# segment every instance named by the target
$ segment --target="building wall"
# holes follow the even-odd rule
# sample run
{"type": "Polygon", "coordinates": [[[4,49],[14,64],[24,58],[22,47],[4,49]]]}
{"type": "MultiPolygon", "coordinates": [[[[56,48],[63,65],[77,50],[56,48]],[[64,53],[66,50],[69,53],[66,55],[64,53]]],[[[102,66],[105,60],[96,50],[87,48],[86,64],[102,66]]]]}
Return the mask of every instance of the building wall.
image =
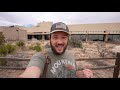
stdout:
{"type": "MultiPolygon", "coordinates": [[[[42,22],[38,23],[38,25],[31,28],[19,27],[20,26],[14,27],[0,27],[0,32],[4,32],[3,33],[5,36],[6,40],[22,40],[26,41],[28,39],[28,35],[31,35],[36,37],[40,36],[38,37],[42,37],[40,35],[45,36],[45,35],[49,35],[50,30],[51,26],[54,23],[50,22],[42,22]],[[39,36],[35,36],[37,35],[39,36]]],[[[70,34],[73,35],[87,35],[85,34],[94,35],[114,35],[112,34],[116,35],[120,35],[120,23],[102,23],[100,24],[76,24],[68,25],[68,26],[70,30],[70,34]]],[[[92,36],[89,37],[93,38],[92,36]]],[[[45,37],[41,38],[44,39],[44,38],[45,37]]]]}
{"type": "MultiPolygon", "coordinates": [[[[108,35],[112,35],[112,34],[116,35],[120,35],[120,23],[99,23],[95,24],[74,24],[68,25],[70,32],[70,33],[72,36],[76,35],[80,36],[82,40],[88,40],[86,39],[91,40],[89,39],[94,40],[102,40],[106,41],[105,40],[107,41],[107,38],[109,39],[108,35]],[[85,38],[87,34],[88,38],[87,39],[85,38]],[[106,38],[102,37],[105,36],[106,38]]],[[[40,22],[42,23],[38,23],[38,25],[31,28],[25,28],[23,29],[27,30],[27,34],[30,35],[37,35],[35,34],[39,35],[43,35],[48,34],[49,36],[51,25],[54,23],[50,22],[40,22]]],[[[114,36],[117,37],[119,36],[114,36]]]]}
{"type": "Polygon", "coordinates": [[[19,29],[19,39],[23,41],[27,41],[27,32],[28,31],[24,30],[19,29]]]}
{"type": "Polygon", "coordinates": [[[3,32],[4,37],[5,35],[5,40],[8,41],[16,41],[20,40],[25,41],[27,40],[27,32],[28,31],[17,28],[11,27],[0,27],[0,32],[3,32]]]}
{"type": "MultiPolygon", "coordinates": [[[[96,24],[74,24],[68,25],[69,29],[71,34],[86,34],[86,31],[91,34],[104,34],[104,31],[106,31],[111,34],[120,34],[120,23],[100,23],[96,24]]],[[[52,22],[40,22],[42,23],[38,23],[38,25],[31,28],[22,28],[28,31],[27,32],[28,34],[35,33],[40,33],[38,32],[42,33],[46,32],[49,33],[50,31],[50,27],[51,29],[52,22]]]]}

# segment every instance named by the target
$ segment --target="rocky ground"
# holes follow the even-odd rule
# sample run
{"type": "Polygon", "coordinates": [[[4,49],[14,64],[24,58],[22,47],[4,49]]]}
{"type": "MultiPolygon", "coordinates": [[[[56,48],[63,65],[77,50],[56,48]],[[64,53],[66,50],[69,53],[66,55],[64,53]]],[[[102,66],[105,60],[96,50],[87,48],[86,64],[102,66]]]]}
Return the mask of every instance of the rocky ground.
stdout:
{"type": "MultiPolygon", "coordinates": [[[[75,57],[76,59],[81,58],[95,58],[106,57],[104,58],[116,57],[116,51],[118,51],[118,48],[117,49],[116,46],[118,47],[119,46],[119,44],[113,43],[106,43],[106,44],[102,42],[89,42],[87,43],[83,42],[83,44],[82,42],[83,46],[82,50],[81,48],[71,48],[71,50],[75,53],[75,57]]],[[[107,66],[114,65],[115,61],[116,60],[94,60],[90,61],[92,60],[89,60],[85,61],[77,61],[77,64],[79,68],[82,68],[87,64],[91,65],[91,67],[103,66],[107,66]]],[[[25,70],[7,70],[3,69],[5,70],[0,69],[0,78],[15,78],[21,74],[25,70]]],[[[94,78],[112,78],[113,76],[113,69],[104,69],[102,70],[93,70],[94,76],[94,78]]],[[[27,58],[31,58],[34,53],[36,53],[36,52],[31,50],[31,51],[27,49],[25,50],[20,50],[15,53],[16,54],[11,55],[7,55],[7,57],[12,57],[27,58]]],[[[25,61],[19,62],[16,61],[12,62],[10,61],[7,65],[8,66],[25,67],[29,63],[25,61]]]]}
{"type": "MultiPolygon", "coordinates": [[[[97,42],[91,43],[91,42],[89,43],[83,43],[83,47],[84,45],[83,49],[74,48],[73,51],[75,54],[76,58],[99,58],[103,57],[105,58],[116,57],[116,55],[113,51],[113,50],[117,45],[109,43],[103,44],[105,43],[97,42]]],[[[110,66],[115,64],[115,60],[88,60],[86,61],[78,61],[77,63],[78,67],[83,68],[86,64],[90,64],[91,66],[91,67],[106,66],[110,66]]],[[[93,70],[94,76],[94,78],[112,78],[113,76],[113,69],[102,69],[100,70],[93,70]]]]}

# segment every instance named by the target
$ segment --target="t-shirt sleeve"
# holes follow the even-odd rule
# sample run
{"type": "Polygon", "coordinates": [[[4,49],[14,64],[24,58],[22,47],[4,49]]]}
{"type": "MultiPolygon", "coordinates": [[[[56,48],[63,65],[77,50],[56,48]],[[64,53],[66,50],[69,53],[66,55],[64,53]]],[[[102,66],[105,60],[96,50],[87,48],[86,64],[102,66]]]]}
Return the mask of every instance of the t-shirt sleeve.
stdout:
{"type": "Polygon", "coordinates": [[[28,65],[27,66],[27,67],[34,66],[39,67],[43,73],[43,71],[46,59],[44,54],[42,52],[38,52],[40,53],[35,53],[37,54],[33,55],[28,65]]]}

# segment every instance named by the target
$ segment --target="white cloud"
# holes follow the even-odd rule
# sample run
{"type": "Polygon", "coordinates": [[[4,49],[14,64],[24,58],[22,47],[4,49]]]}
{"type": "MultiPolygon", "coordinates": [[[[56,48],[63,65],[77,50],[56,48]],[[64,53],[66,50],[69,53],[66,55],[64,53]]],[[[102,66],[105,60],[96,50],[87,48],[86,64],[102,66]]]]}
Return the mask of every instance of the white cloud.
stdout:
{"type": "Polygon", "coordinates": [[[15,25],[19,25],[21,24],[13,23],[8,21],[2,20],[0,20],[0,26],[8,26],[15,25]]]}
{"type": "Polygon", "coordinates": [[[22,25],[29,24],[33,24],[35,25],[40,22],[45,21],[60,22],[60,21],[68,24],[75,24],[80,23],[78,24],[94,23],[105,23],[120,22],[120,12],[0,12],[0,26],[2,22],[3,24],[4,22],[4,24],[9,22],[10,23],[20,24],[22,25]]]}

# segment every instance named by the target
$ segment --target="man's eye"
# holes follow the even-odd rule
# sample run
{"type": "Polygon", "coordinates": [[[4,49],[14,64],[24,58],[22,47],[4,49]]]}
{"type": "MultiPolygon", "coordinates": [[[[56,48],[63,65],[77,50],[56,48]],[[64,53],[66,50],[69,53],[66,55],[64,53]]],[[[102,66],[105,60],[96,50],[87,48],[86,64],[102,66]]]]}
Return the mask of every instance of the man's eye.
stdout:
{"type": "Polygon", "coordinates": [[[61,38],[66,39],[68,37],[63,37],[61,38]]]}
{"type": "Polygon", "coordinates": [[[57,39],[57,37],[53,37],[53,39],[57,39]]]}

